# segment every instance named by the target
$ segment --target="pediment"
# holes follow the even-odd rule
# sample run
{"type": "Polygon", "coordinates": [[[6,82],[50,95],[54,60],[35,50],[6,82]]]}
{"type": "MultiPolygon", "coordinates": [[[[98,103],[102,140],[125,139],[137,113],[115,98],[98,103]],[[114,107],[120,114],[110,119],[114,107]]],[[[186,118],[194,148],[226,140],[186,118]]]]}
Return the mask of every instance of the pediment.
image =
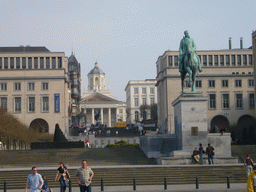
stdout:
{"type": "Polygon", "coordinates": [[[85,102],[114,102],[112,101],[116,102],[120,102],[119,101],[111,98],[105,95],[98,93],[94,93],[96,94],[93,94],[81,100],[83,101],[80,101],[84,103],[85,102]]]}

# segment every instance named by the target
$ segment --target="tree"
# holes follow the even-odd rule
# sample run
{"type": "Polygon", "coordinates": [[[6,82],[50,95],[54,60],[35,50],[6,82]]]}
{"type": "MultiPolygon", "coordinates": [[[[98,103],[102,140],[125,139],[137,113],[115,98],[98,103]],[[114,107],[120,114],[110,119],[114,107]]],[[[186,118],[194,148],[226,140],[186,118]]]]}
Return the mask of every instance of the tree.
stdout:
{"type": "Polygon", "coordinates": [[[67,142],[67,140],[59,126],[59,124],[56,124],[55,126],[54,141],[55,142],[67,142]]]}
{"type": "Polygon", "coordinates": [[[157,112],[157,104],[154,104],[150,106],[151,118],[153,120],[157,120],[158,119],[157,112]]]}
{"type": "Polygon", "coordinates": [[[147,110],[151,109],[150,108],[150,106],[145,104],[143,105],[141,105],[140,108],[140,114],[143,120],[146,120],[147,118],[147,110]]]}

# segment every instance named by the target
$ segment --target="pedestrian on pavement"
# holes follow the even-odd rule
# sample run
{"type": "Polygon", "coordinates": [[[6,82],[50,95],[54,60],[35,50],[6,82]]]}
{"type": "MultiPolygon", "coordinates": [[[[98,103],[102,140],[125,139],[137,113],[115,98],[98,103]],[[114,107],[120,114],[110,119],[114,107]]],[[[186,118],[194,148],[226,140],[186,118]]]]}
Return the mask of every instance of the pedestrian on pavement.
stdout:
{"type": "Polygon", "coordinates": [[[202,164],[204,164],[203,157],[203,155],[205,152],[203,149],[202,143],[199,143],[199,153],[200,159],[199,163],[202,164]]]}
{"type": "Polygon", "coordinates": [[[59,162],[61,163],[59,165],[61,166],[57,169],[57,173],[55,178],[55,182],[59,181],[60,183],[60,192],[65,192],[66,190],[67,184],[67,180],[70,178],[69,173],[66,166],[65,166],[63,162],[59,162]]]}
{"type": "Polygon", "coordinates": [[[43,184],[44,184],[43,179],[41,175],[37,173],[37,167],[33,166],[35,167],[32,167],[32,173],[29,175],[28,175],[26,183],[25,192],[27,192],[28,187],[30,184],[30,192],[41,192],[43,184]]]}
{"type": "Polygon", "coordinates": [[[82,167],[77,170],[74,175],[74,177],[80,188],[80,192],[91,192],[91,185],[92,179],[94,175],[94,174],[91,168],[87,166],[87,164],[86,160],[82,160],[82,167]]]}
{"type": "Polygon", "coordinates": [[[211,164],[211,163],[214,164],[213,160],[214,152],[214,148],[209,144],[211,143],[208,143],[208,147],[206,149],[206,153],[208,156],[208,163],[211,164]]]}
{"type": "Polygon", "coordinates": [[[197,162],[195,163],[199,163],[199,152],[197,148],[195,147],[194,151],[193,152],[192,158],[197,162]]]}
{"type": "Polygon", "coordinates": [[[253,160],[251,159],[249,153],[248,155],[247,153],[246,158],[244,162],[244,169],[246,164],[247,178],[248,178],[253,169],[253,160]]]}
{"type": "Polygon", "coordinates": [[[247,180],[247,192],[255,192],[256,190],[256,166],[253,166],[253,170],[250,174],[247,180]]]}

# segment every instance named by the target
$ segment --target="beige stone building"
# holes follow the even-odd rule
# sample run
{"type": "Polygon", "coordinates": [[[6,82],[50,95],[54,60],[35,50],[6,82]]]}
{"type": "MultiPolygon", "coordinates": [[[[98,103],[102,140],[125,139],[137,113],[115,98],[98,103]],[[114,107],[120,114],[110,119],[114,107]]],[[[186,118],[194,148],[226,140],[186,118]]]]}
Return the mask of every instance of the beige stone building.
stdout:
{"type": "MultiPolygon", "coordinates": [[[[255,115],[254,90],[253,64],[252,55],[252,48],[244,49],[242,46],[242,38],[240,49],[231,49],[231,39],[230,42],[230,49],[224,50],[214,50],[196,51],[200,58],[203,72],[196,75],[196,90],[202,92],[202,94],[208,98],[208,109],[207,113],[208,119],[208,130],[212,132],[221,126],[228,127],[237,124],[245,124],[253,119],[255,115]]],[[[157,77],[158,109],[158,122],[162,132],[175,133],[174,124],[174,111],[171,103],[181,94],[181,83],[178,58],[179,52],[177,51],[166,51],[163,55],[159,57],[156,63],[157,71],[157,77]]],[[[185,83],[185,91],[190,91],[191,88],[186,87],[186,81],[185,83]]]]}
{"type": "Polygon", "coordinates": [[[45,132],[54,133],[56,123],[58,123],[64,133],[68,133],[68,110],[70,97],[68,72],[67,69],[68,59],[63,52],[51,52],[45,47],[39,47],[21,46],[19,47],[0,47],[0,105],[5,108],[19,120],[26,125],[39,130],[39,132],[45,132]]]}
{"type": "MultiPolygon", "coordinates": [[[[255,74],[256,70],[256,30],[252,32],[252,42],[253,56],[252,61],[253,59],[254,73],[254,81],[256,81],[256,74],[255,76],[256,72],[255,74]]],[[[256,92],[256,85],[254,85],[254,92],[256,92]]],[[[256,117],[256,112],[255,115],[256,117]]],[[[256,97],[256,94],[255,95],[256,97]]]]}
{"type": "Polygon", "coordinates": [[[84,111],[86,124],[90,125],[92,124],[94,125],[98,123],[103,124],[109,127],[111,127],[119,121],[126,121],[126,103],[118,100],[118,98],[110,94],[110,90],[106,88],[105,83],[105,74],[102,69],[100,69],[97,60],[95,66],[88,74],[88,89],[85,89],[81,100],[80,105],[81,111],[84,111]],[[99,113],[100,118],[97,123],[95,116],[99,113]]]}
{"type": "MultiPolygon", "coordinates": [[[[145,80],[133,80],[129,81],[125,88],[126,94],[127,114],[127,123],[136,123],[142,121],[142,117],[140,113],[140,106],[143,105],[149,105],[149,106],[154,104],[157,103],[157,89],[155,85],[157,80],[153,79],[147,79],[145,80]]],[[[146,112],[146,119],[151,119],[150,110],[146,112]]]]}

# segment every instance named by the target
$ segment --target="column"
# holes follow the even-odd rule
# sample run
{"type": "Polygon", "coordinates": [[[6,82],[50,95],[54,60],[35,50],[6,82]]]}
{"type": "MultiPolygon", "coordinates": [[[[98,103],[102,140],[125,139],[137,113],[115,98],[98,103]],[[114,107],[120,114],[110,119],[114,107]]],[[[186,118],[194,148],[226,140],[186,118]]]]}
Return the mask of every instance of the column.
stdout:
{"type": "Polygon", "coordinates": [[[108,108],[108,126],[111,127],[111,108],[108,108]]]}
{"type": "Polygon", "coordinates": [[[96,123],[94,121],[94,108],[92,108],[92,124],[96,123]]]}
{"type": "Polygon", "coordinates": [[[103,120],[103,108],[99,109],[101,110],[100,114],[101,112],[101,123],[102,125],[104,121],[103,120]]]}
{"type": "Polygon", "coordinates": [[[117,110],[117,108],[115,108],[116,112],[115,115],[116,113],[116,122],[115,123],[119,122],[118,121],[117,110]]]}

